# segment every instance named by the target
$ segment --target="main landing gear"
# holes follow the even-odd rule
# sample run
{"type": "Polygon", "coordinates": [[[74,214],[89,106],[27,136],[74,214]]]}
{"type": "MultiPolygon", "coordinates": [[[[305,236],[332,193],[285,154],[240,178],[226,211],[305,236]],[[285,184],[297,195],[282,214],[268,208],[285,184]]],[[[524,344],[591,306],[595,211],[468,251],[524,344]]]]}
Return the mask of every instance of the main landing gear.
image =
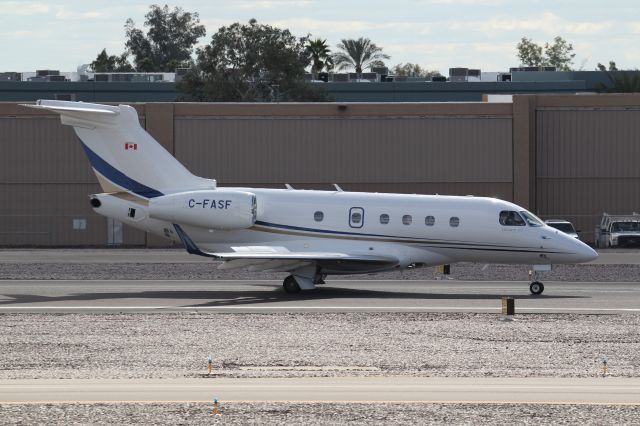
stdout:
{"type": "Polygon", "coordinates": [[[530,291],[532,295],[537,295],[535,296],[542,294],[544,290],[544,286],[542,282],[536,281],[535,281],[530,284],[530,291]]]}
{"type": "Polygon", "coordinates": [[[311,290],[316,288],[315,285],[325,284],[324,278],[327,276],[322,273],[319,267],[311,265],[311,266],[296,269],[293,273],[284,279],[283,284],[284,291],[290,294],[294,294],[298,293],[302,290],[311,290]]]}
{"type": "Polygon", "coordinates": [[[283,287],[286,293],[293,294],[298,293],[302,290],[301,289],[299,285],[296,281],[293,275],[290,275],[284,279],[283,283],[283,287]]]}

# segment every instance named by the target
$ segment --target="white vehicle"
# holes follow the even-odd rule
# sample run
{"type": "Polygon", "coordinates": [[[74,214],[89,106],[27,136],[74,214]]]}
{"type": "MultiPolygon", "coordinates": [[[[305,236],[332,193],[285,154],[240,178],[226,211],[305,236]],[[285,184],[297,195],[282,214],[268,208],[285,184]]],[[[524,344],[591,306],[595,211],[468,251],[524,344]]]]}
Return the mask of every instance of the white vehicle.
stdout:
{"type": "MultiPolygon", "coordinates": [[[[290,293],[316,288],[327,275],[371,273],[401,268],[447,264],[463,261],[470,262],[544,265],[585,262],[597,258],[596,252],[586,245],[546,225],[533,214],[512,203],[492,198],[464,196],[439,196],[345,192],[336,185],[336,191],[319,191],[284,189],[218,187],[216,181],[195,176],[140,127],[136,110],[127,105],[113,106],[75,102],[42,100],[31,106],[60,113],[62,123],[73,126],[105,193],[90,195],[90,202],[97,213],[119,220],[130,226],[183,243],[188,252],[223,260],[220,268],[248,267],[254,270],[270,270],[291,272],[282,285],[290,293]]],[[[545,287],[537,281],[530,284],[530,293],[541,294],[545,287]]]]}
{"type": "Polygon", "coordinates": [[[595,229],[595,241],[596,247],[621,247],[640,246],[640,214],[634,212],[630,215],[611,215],[604,212],[600,223],[595,229]]]}
{"type": "Polygon", "coordinates": [[[572,223],[566,220],[558,219],[550,219],[544,221],[547,225],[559,230],[573,237],[574,238],[579,239],[578,231],[575,228],[572,223]]]}

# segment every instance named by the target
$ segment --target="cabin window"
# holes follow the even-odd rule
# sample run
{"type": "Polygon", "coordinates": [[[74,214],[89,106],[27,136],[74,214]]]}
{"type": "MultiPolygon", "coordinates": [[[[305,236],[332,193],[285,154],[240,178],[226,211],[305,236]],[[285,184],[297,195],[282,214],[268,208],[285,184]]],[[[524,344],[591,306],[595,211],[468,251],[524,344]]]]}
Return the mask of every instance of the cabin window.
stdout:
{"type": "Polygon", "coordinates": [[[324,218],[324,213],[321,211],[316,211],[314,214],[314,220],[317,222],[321,222],[324,218]]]}
{"type": "Polygon", "coordinates": [[[525,222],[518,212],[514,211],[501,211],[499,215],[499,223],[504,226],[526,226],[525,222]]]}
{"type": "Polygon", "coordinates": [[[425,225],[428,226],[434,226],[435,222],[435,217],[433,216],[426,216],[425,219],[425,225]]]}
{"type": "Polygon", "coordinates": [[[380,223],[385,225],[389,223],[389,215],[387,214],[381,214],[380,217],[380,223]]]}
{"type": "Polygon", "coordinates": [[[351,222],[354,224],[360,224],[362,220],[362,214],[359,212],[353,212],[351,215],[351,222]]]}
{"type": "Polygon", "coordinates": [[[403,215],[402,219],[402,223],[405,225],[410,225],[412,222],[412,216],[410,215],[403,215]]]}
{"type": "Polygon", "coordinates": [[[460,219],[457,217],[451,217],[449,223],[451,227],[458,227],[460,222],[460,219]]]}

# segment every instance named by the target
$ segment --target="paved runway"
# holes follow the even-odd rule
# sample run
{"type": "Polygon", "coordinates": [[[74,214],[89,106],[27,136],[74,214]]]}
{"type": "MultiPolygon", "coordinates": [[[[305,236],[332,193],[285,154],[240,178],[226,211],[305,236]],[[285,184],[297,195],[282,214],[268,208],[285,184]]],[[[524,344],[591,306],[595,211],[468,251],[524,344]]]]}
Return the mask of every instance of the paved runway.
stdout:
{"type": "Polygon", "coordinates": [[[476,282],[447,280],[437,281],[345,281],[334,281],[313,291],[291,296],[283,292],[280,281],[216,281],[196,280],[174,281],[116,280],[90,281],[68,280],[0,280],[0,312],[179,312],[183,311],[224,312],[462,312],[501,312],[501,296],[515,297],[516,313],[640,313],[640,283],[587,283],[545,282],[545,292],[540,296],[530,296],[527,282],[476,282]]]}
{"type": "Polygon", "coordinates": [[[339,377],[238,379],[229,378],[175,379],[88,379],[84,380],[48,379],[3,381],[0,385],[0,403],[95,402],[212,402],[215,397],[224,402],[252,401],[291,402],[417,402],[482,403],[624,404],[640,405],[640,378],[442,378],[397,376],[393,377],[339,377]]]}

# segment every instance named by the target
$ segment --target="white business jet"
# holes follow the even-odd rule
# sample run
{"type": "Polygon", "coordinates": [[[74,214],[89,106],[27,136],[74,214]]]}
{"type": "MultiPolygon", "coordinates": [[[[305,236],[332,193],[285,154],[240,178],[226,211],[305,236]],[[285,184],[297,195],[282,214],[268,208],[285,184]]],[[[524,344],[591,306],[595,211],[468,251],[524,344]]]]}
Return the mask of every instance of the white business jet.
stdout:
{"type": "MultiPolygon", "coordinates": [[[[512,203],[493,198],[465,196],[441,196],[347,192],[336,186],[336,191],[296,190],[289,186],[285,189],[218,187],[215,180],[194,176],[141,127],[135,109],[128,105],[110,106],[78,102],[42,100],[31,106],[60,114],[62,123],[74,127],[104,193],[90,195],[90,204],[97,213],[116,219],[130,226],[182,243],[190,253],[222,260],[221,269],[248,267],[253,270],[285,271],[290,273],[282,285],[289,294],[312,289],[328,275],[372,273],[402,268],[448,264],[459,262],[506,263],[536,265],[569,264],[591,261],[597,257],[597,253],[582,242],[546,225],[532,213],[512,203]]],[[[544,291],[543,283],[534,280],[530,286],[531,293],[537,295],[544,291]]]]}

